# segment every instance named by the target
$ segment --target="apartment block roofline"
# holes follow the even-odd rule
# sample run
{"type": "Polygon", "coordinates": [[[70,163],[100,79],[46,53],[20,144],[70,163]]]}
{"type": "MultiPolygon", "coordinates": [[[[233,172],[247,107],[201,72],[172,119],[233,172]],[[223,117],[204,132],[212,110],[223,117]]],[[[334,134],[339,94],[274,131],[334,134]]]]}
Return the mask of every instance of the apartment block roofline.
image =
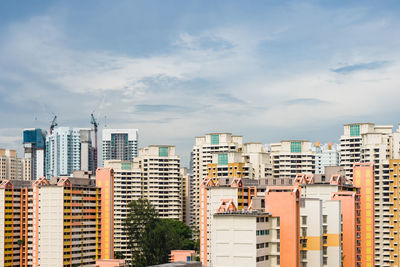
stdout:
{"type": "Polygon", "coordinates": [[[150,145],[147,147],[175,147],[175,145],[150,145]]]}
{"type": "Polygon", "coordinates": [[[252,144],[261,144],[262,146],[262,142],[245,142],[247,143],[243,143],[243,145],[252,144]]]}
{"type": "Polygon", "coordinates": [[[358,123],[352,123],[344,124],[344,126],[361,125],[366,124],[372,125],[375,125],[375,123],[365,122],[360,122],[358,123]]]}
{"type": "Polygon", "coordinates": [[[227,211],[214,213],[214,216],[241,216],[245,215],[250,216],[256,216],[265,215],[269,216],[273,215],[271,213],[258,210],[239,210],[237,211],[227,211]]]}
{"type": "Polygon", "coordinates": [[[309,140],[299,139],[290,139],[286,140],[282,140],[279,142],[311,142],[309,140]]]}

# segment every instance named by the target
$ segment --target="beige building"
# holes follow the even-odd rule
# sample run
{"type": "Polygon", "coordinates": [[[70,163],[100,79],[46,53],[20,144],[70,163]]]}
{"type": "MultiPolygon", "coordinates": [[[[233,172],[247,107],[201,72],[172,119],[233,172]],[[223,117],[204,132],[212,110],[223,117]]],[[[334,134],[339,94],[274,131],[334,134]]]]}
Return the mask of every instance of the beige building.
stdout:
{"type": "Polygon", "coordinates": [[[279,143],[274,143],[270,145],[271,149],[272,177],[275,178],[295,178],[297,173],[311,174],[315,173],[315,152],[312,151],[312,146],[311,142],[307,141],[299,140],[290,140],[286,141],[282,141],[279,143]]]}
{"type": "Polygon", "coordinates": [[[30,159],[26,158],[18,158],[15,150],[0,149],[0,180],[30,180],[31,175],[30,174],[31,166],[30,159]]]}
{"type": "Polygon", "coordinates": [[[129,256],[127,237],[124,232],[124,221],[129,211],[128,205],[132,200],[136,200],[140,198],[147,198],[154,205],[161,218],[168,218],[182,221],[184,217],[185,199],[185,193],[188,189],[186,186],[188,177],[186,172],[180,168],[180,157],[176,155],[174,146],[159,146],[153,145],[139,150],[139,156],[132,161],[110,160],[104,162],[104,167],[114,169],[114,251],[122,253],[127,257],[129,256]]]}
{"type": "Polygon", "coordinates": [[[192,168],[193,176],[190,183],[191,190],[190,224],[194,230],[198,230],[200,225],[200,186],[203,180],[208,174],[208,164],[212,163],[213,154],[218,153],[237,152],[242,150],[242,136],[235,136],[230,133],[212,133],[196,137],[195,144],[192,151],[192,168]]]}

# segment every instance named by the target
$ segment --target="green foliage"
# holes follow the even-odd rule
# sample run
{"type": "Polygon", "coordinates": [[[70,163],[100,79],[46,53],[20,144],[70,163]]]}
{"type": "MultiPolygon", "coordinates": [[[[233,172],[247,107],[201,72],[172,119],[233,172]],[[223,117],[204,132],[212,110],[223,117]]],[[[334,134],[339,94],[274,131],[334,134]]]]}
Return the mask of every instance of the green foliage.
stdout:
{"type": "Polygon", "coordinates": [[[126,219],[124,223],[125,231],[127,235],[128,239],[128,246],[131,252],[131,256],[134,266],[140,267],[141,266],[146,266],[145,264],[141,264],[146,262],[144,253],[143,252],[143,246],[142,241],[148,227],[154,224],[158,215],[155,209],[147,199],[137,199],[139,200],[132,201],[129,205],[129,212],[126,219]]]}
{"type": "Polygon", "coordinates": [[[147,200],[140,199],[142,200],[134,201],[129,205],[130,211],[125,223],[125,227],[128,234],[129,242],[131,249],[132,257],[133,261],[132,266],[139,267],[167,263],[169,260],[169,255],[171,250],[184,249],[195,249],[195,243],[192,239],[192,233],[190,228],[182,222],[180,221],[169,219],[160,219],[156,217],[156,211],[147,200]]]}
{"type": "Polygon", "coordinates": [[[115,251],[114,254],[114,259],[124,259],[124,257],[123,253],[119,251],[115,251]]]}

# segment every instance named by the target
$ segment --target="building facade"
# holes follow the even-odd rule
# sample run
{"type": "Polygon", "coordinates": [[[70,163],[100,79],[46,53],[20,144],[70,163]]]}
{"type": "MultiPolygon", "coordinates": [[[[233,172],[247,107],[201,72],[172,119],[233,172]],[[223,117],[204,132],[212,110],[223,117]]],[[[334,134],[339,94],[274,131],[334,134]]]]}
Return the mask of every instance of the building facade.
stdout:
{"type": "Polygon", "coordinates": [[[282,141],[279,143],[275,143],[270,145],[271,149],[272,177],[275,178],[295,178],[297,173],[311,174],[315,173],[315,153],[312,149],[310,142],[301,140],[291,140],[287,141],[282,141]]]}
{"type": "Polygon", "coordinates": [[[318,174],[323,174],[325,171],[325,167],[334,166],[339,166],[340,164],[340,146],[336,144],[332,145],[331,143],[321,145],[317,142],[314,149],[315,151],[315,162],[316,164],[315,169],[315,173],[318,174]]]}
{"type": "Polygon", "coordinates": [[[196,137],[195,144],[192,151],[192,165],[191,194],[190,220],[190,224],[195,231],[198,231],[200,226],[200,186],[203,180],[208,175],[208,164],[212,163],[213,154],[218,153],[237,152],[242,151],[242,136],[236,136],[229,133],[211,133],[204,136],[196,137]]]}
{"type": "Polygon", "coordinates": [[[30,159],[26,158],[18,158],[15,150],[4,149],[0,149],[0,180],[29,180],[31,176],[30,169],[31,168],[30,159]]]}
{"type": "Polygon", "coordinates": [[[184,208],[185,196],[184,198],[186,173],[180,167],[180,157],[176,155],[174,146],[163,146],[153,145],[139,150],[139,156],[132,161],[110,160],[104,162],[105,167],[113,170],[114,179],[113,184],[114,204],[113,208],[114,218],[114,251],[121,253],[128,259],[130,252],[128,246],[127,237],[124,231],[123,223],[129,211],[129,203],[140,198],[144,198],[148,199],[158,212],[160,218],[168,218],[182,221],[184,218],[184,208]]]}
{"type": "Polygon", "coordinates": [[[95,181],[87,177],[64,177],[48,180],[41,178],[35,181],[4,180],[0,186],[0,223],[1,227],[0,242],[0,266],[95,266],[96,260],[101,258],[101,219],[100,215],[101,203],[101,190],[95,186],[95,181]]]}
{"type": "Polygon", "coordinates": [[[211,240],[213,253],[212,254],[212,265],[206,266],[248,266],[261,267],[285,266],[280,264],[280,254],[281,250],[280,241],[280,231],[279,218],[270,216],[271,214],[260,211],[225,211],[223,209],[213,215],[212,236],[211,240]]]}
{"type": "Polygon", "coordinates": [[[132,160],[138,156],[138,129],[103,129],[102,134],[103,157],[103,161],[108,160],[132,160]]]}
{"type": "Polygon", "coordinates": [[[86,170],[93,171],[93,159],[95,158],[93,154],[94,151],[91,145],[90,136],[91,129],[87,128],[58,127],[54,129],[52,134],[46,137],[46,177],[48,178],[62,176],[68,176],[77,170],[86,170]],[[85,139],[81,140],[81,136],[85,136],[85,139]]]}
{"type": "Polygon", "coordinates": [[[344,168],[347,176],[355,177],[353,171],[353,165],[359,163],[364,164],[371,163],[373,179],[370,190],[374,192],[372,196],[373,200],[374,225],[374,264],[382,266],[391,265],[397,260],[390,255],[394,252],[387,248],[391,246],[391,239],[394,234],[387,229],[394,227],[394,221],[391,219],[393,215],[392,206],[397,204],[397,198],[394,194],[395,190],[391,186],[398,178],[392,175],[394,165],[391,165],[391,160],[400,159],[400,134],[399,129],[393,133],[393,125],[376,125],[372,123],[354,123],[344,125],[344,133],[341,137],[341,164],[344,168]]]}
{"type": "Polygon", "coordinates": [[[28,180],[35,180],[40,177],[45,177],[45,159],[46,131],[39,129],[23,129],[23,142],[25,155],[23,156],[28,159],[29,159],[30,163],[30,176],[28,180]]]}

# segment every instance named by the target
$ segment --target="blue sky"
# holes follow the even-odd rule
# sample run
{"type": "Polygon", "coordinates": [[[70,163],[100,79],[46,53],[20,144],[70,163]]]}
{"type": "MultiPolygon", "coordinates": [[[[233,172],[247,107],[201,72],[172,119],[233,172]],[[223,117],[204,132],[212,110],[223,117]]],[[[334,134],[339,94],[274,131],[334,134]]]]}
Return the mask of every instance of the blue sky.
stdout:
{"type": "Polygon", "coordinates": [[[102,126],[139,128],[141,146],[152,144],[174,144],[186,165],[195,136],[217,131],[244,135],[245,141],[276,142],[282,139],[298,138],[324,142],[337,141],[342,131],[344,123],[362,121],[390,124],[398,124],[400,88],[400,5],[398,1],[123,1],[0,1],[0,147],[21,149],[21,129],[29,127],[48,128],[54,112],[61,126],[89,127],[90,114],[93,110],[102,126]]]}

